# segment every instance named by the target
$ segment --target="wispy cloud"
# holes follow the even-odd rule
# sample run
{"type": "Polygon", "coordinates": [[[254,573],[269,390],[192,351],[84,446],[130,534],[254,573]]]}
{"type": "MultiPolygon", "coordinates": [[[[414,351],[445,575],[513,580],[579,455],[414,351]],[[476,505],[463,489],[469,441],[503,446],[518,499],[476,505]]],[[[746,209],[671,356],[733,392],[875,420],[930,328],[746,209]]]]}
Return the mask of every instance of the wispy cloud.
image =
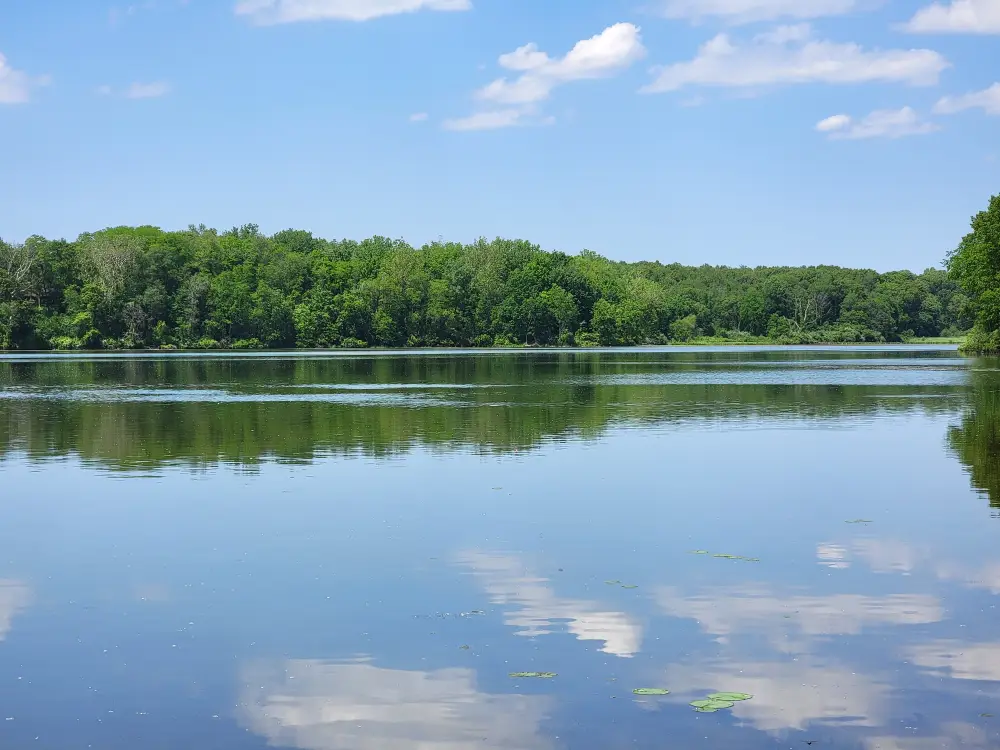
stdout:
{"type": "Polygon", "coordinates": [[[930,134],[941,129],[936,124],[923,120],[910,106],[895,110],[875,110],[857,122],[847,114],[840,114],[829,117],[817,123],[816,130],[828,134],[831,139],[841,139],[854,140],[878,138],[896,139],[901,137],[930,134]]]}
{"type": "Polygon", "coordinates": [[[428,121],[429,117],[428,113],[424,112],[418,112],[410,115],[408,119],[412,123],[416,123],[428,121]]]}
{"type": "Polygon", "coordinates": [[[907,22],[901,28],[912,33],[957,33],[980,34],[1000,34],[1000,2],[996,0],[954,0],[949,3],[934,3],[921,9],[907,22]]]}
{"type": "Polygon", "coordinates": [[[158,98],[168,94],[172,91],[172,87],[168,82],[160,81],[158,82],[134,82],[123,89],[117,91],[113,86],[105,84],[98,86],[94,91],[101,96],[118,96],[129,99],[143,99],[158,98]]]}
{"type": "Polygon", "coordinates": [[[157,82],[141,83],[139,82],[131,83],[124,93],[125,97],[131,99],[138,99],[157,98],[167,95],[171,90],[170,84],[161,81],[157,82]]]}
{"type": "Polygon", "coordinates": [[[448,130],[463,131],[491,130],[527,124],[535,108],[520,107],[486,111],[472,114],[466,117],[445,120],[443,127],[448,130]]]}
{"type": "Polygon", "coordinates": [[[940,99],[934,106],[934,112],[940,114],[952,114],[971,109],[981,109],[988,115],[1000,115],[1000,81],[986,89],[957,96],[947,96],[940,99]]]}
{"type": "Polygon", "coordinates": [[[831,16],[843,15],[877,3],[860,0],[663,0],[653,8],[666,18],[691,20],[695,22],[715,18],[733,25],[786,18],[803,20],[831,16]]]}
{"type": "Polygon", "coordinates": [[[0,104],[16,104],[25,103],[30,100],[32,90],[38,87],[48,85],[52,79],[46,75],[31,75],[23,71],[13,68],[7,61],[6,57],[0,52],[0,104]]]}
{"type": "Polygon", "coordinates": [[[332,20],[365,21],[381,17],[428,10],[433,11],[464,11],[472,8],[472,0],[239,0],[235,7],[236,14],[248,17],[253,22],[260,25],[268,25],[307,21],[332,20]]]}
{"type": "Polygon", "coordinates": [[[812,83],[845,84],[872,82],[898,82],[916,86],[935,84],[949,63],[940,53],[927,49],[866,50],[857,44],[832,42],[815,38],[808,24],[782,26],[754,37],[748,42],[733,41],[728,34],[720,34],[702,45],[694,59],[655,68],[653,81],[641,90],[646,94],[674,91],[691,85],[744,88],[772,85],[812,83]]]}
{"type": "Polygon", "coordinates": [[[638,27],[630,23],[617,23],[591,38],[580,41],[563,57],[554,59],[532,42],[498,58],[499,67],[520,75],[496,79],[476,92],[475,98],[489,108],[464,118],[446,121],[445,127],[454,130],[476,130],[502,128],[534,122],[549,123],[553,118],[534,119],[537,114],[536,105],[549,98],[554,89],[568,82],[609,77],[627,68],[646,54],[638,27]]]}

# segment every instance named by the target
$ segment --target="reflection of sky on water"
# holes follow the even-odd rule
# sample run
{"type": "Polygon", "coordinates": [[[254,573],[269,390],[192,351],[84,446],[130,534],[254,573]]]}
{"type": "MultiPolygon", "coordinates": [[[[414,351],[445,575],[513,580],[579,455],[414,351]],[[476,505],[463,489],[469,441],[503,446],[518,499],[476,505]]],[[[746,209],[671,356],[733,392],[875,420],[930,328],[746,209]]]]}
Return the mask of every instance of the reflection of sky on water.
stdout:
{"type": "Polygon", "coordinates": [[[641,648],[643,627],[623,612],[603,610],[599,604],[593,601],[559,598],[547,584],[549,579],[532,576],[516,558],[475,551],[458,554],[457,561],[472,572],[489,595],[491,602],[504,610],[504,623],[517,629],[515,634],[532,637],[557,632],[561,624],[580,641],[603,641],[601,651],[625,658],[634,656],[641,648]]]}
{"type": "Polygon", "coordinates": [[[539,730],[549,702],[545,697],[485,693],[477,688],[475,670],[456,668],[423,671],[380,668],[367,663],[341,664],[305,659],[294,659],[276,663],[256,662],[242,669],[243,688],[240,697],[239,722],[268,740],[270,745],[308,750],[431,750],[542,750],[554,746],[539,730]]]}
{"type": "Polygon", "coordinates": [[[4,640],[11,627],[15,615],[31,603],[31,590],[20,581],[7,579],[0,579],[0,641],[4,640]]]}
{"type": "MultiPolygon", "coordinates": [[[[184,432],[206,402],[192,402],[175,425],[158,419],[162,411],[98,406],[82,414],[80,425],[99,426],[104,449],[129,460],[158,439],[171,450],[204,459],[198,470],[163,463],[155,478],[132,477],[108,464],[99,472],[76,458],[41,467],[12,452],[4,464],[0,527],[0,699],[11,722],[0,721],[0,747],[76,748],[285,747],[307,750],[510,750],[803,747],[900,750],[1000,747],[996,721],[979,715],[1000,709],[1000,641],[996,630],[1000,572],[996,520],[943,440],[966,396],[965,386],[908,388],[951,371],[953,356],[898,368],[885,352],[859,368],[847,358],[811,366],[745,368],[797,380],[804,374],[894,377],[892,389],[761,388],[757,391],[628,387],[606,402],[570,388],[546,391],[514,367],[520,386],[491,388],[488,407],[473,425],[469,410],[427,406],[433,398],[473,399],[474,389],[406,382],[323,384],[322,369],[301,382],[262,389],[267,397],[357,396],[342,430],[353,436],[379,422],[391,438],[411,440],[413,450],[390,461],[316,451],[320,439],[307,440],[298,466],[264,462],[253,475],[215,459],[226,431],[238,432],[236,459],[252,440],[294,436],[349,409],[297,411],[276,401],[271,422],[254,418],[252,387],[211,430],[184,432]],[[472,447],[526,433],[535,449],[496,455],[459,450],[435,452],[421,437],[435,423],[438,437],[472,447]],[[687,703],[716,690],[748,692],[755,697],[716,714],[696,714],[687,703]],[[509,672],[535,669],[559,672],[554,680],[510,680],[509,672]],[[760,558],[756,563],[689,554],[697,548],[760,558]],[[581,427],[579,405],[615,416],[581,427]],[[639,698],[633,687],[669,688],[668,696],[639,698]],[[414,405],[427,420],[400,432],[414,405]],[[151,430],[130,432],[134,414],[142,414],[151,430]],[[628,421],[640,396],[650,409],[628,421]]],[[[65,457],[90,437],[35,423],[22,431],[65,457]]],[[[230,383],[206,378],[201,389],[146,384],[149,396],[230,394],[230,383]]],[[[54,407],[12,412],[11,429],[21,429],[21,417],[69,414],[54,407]]],[[[766,383],[769,375],[742,374],[748,384],[766,383]]]]}
{"type": "Polygon", "coordinates": [[[806,635],[844,635],[857,634],[870,624],[907,625],[939,622],[945,614],[936,597],[920,594],[897,594],[880,597],[851,594],[816,596],[788,594],[780,595],[765,583],[735,588],[708,589],[692,596],[685,596],[675,589],[667,587],[656,592],[656,600],[664,612],[670,616],[695,620],[706,633],[723,636],[758,631],[772,634],[783,631],[796,632],[806,635]]]}
{"type": "Polygon", "coordinates": [[[737,703],[731,710],[733,715],[764,732],[781,732],[785,730],[803,730],[813,724],[826,724],[840,727],[851,726],[874,727],[883,724],[892,687],[888,681],[868,677],[851,667],[812,657],[804,657],[791,661],[749,661],[729,660],[716,664],[711,662],[694,665],[673,665],[666,668],[664,678],[666,684],[674,685],[689,700],[720,690],[749,693],[755,696],[750,700],[737,703]]]}

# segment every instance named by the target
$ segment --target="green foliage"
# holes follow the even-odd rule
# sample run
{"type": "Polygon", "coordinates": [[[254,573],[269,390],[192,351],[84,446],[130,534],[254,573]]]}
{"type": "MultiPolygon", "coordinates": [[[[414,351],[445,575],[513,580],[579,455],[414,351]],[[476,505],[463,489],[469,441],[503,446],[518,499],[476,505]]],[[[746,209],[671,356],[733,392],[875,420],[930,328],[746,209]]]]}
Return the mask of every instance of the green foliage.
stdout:
{"type": "Polygon", "coordinates": [[[738,268],[615,262],[587,250],[575,256],[545,251],[523,240],[481,239],[469,245],[437,242],[418,248],[380,236],[361,241],[328,241],[299,230],[286,230],[267,237],[253,224],[221,232],[201,226],[170,233],[154,227],[117,227],[82,235],[74,242],[32,237],[19,246],[0,242],[0,349],[279,348],[462,346],[621,346],[690,341],[808,343],[899,341],[913,337],[959,335],[978,322],[981,346],[993,346],[985,335],[1000,326],[1000,290],[980,281],[981,273],[1000,273],[991,219],[976,219],[974,232],[950,260],[963,287],[941,270],[886,273],[821,266],[801,268],[738,268]]]}
{"type": "Polygon", "coordinates": [[[971,232],[964,236],[959,245],[948,257],[946,263],[950,273],[968,296],[968,304],[975,312],[975,327],[965,345],[966,350],[977,352],[1000,352],[1000,274],[1000,194],[991,198],[987,209],[976,214],[971,221],[971,232]]]}

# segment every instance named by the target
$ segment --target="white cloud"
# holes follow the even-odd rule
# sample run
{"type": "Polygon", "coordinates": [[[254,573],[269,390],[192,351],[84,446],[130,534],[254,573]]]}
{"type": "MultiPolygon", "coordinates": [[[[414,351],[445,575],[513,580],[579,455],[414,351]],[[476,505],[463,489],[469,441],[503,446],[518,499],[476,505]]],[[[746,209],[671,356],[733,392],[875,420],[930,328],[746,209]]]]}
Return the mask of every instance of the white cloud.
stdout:
{"type": "MultiPolygon", "coordinates": [[[[908,136],[929,134],[941,129],[936,124],[922,120],[918,114],[910,107],[904,107],[898,110],[875,110],[861,120],[855,121],[848,115],[840,114],[829,117],[816,124],[816,130],[829,133],[831,139],[848,139],[853,140],[877,138],[895,139],[908,136]]],[[[887,572],[893,570],[907,573],[907,569],[880,570],[876,568],[876,572],[887,572]]]]}
{"type": "Polygon", "coordinates": [[[1000,681],[1000,643],[970,643],[958,641],[941,640],[909,648],[906,652],[910,660],[923,668],[944,673],[955,679],[986,681],[1000,681]]]}
{"type": "Polygon", "coordinates": [[[996,0],[954,0],[949,3],[934,3],[919,10],[902,28],[913,33],[951,33],[1000,34],[1000,3],[996,0]]]}
{"type": "MultiPolygon", "coordinates": [[[[498,62],[503,69],[521,74],[513,78],[499,78],[475,92],[475,98],[491,108],[464,118],[450,120],[445,123],[446,128],[454,130],[477,130],[498,128],[527,124],[535,113],[531,106],[548,99],[555,88],[568,82],[609,77],[627,68],[646,54],[638,27],[630,23],[616,23],[591,38],[579,41],[563,58],[553,58],[532,43],[500,56],[498,62]]],[[[551,122],[552,118],[543,118],[541,124],[551,122]]]]}
{"type": "Polygon", "coordinates": [[[525,571],[523,565],[515,558],[478,552],[467,552],[459,556],[459,562],[469,568],[482,583],[494,604],[517,606],[505,612],[505,624],[518,628],[517,634],[532,637],[555,632],[557,625],[563,625],[580,640],[603,641],[601,651],[628,659],[640,651],[643,628],[623,612],[604,610],[597,602],[559,598],[546,584],[547,579],[534,576],[525,571]]]}
{"type": "Polygon", "coordinates": [[[0,52],[0,104],[17,104],[29,102],[32,89],[49,84],[51,79],[47,76],[33,76],[10,66],[5,56],[0,52]]]}
{"type": "Polygon", "coordinates": [[[260,662],[244,668],[239,720],[244,726],[266,739],[270,745],[315,750],[412,750],[481,748],[485,750],[544,750],[552,745],[541,735],[540,724],[550,703],[546,698],[482,693],[477,688],[474,670],[458,668],[424,671],[383,669],[364,663],[336,664],[315,660],[290,660],[276,663],[260,662]]]}
{"type": "Polygon", "coordinates": [[[503,104],[527,104],[546,100],[556,86],[571,81],[606,77],[622,70],[643,57],[646,51],[641,41],[640,28],[630,23],[617,23],[591,38],[578,42],[562,59],[552,59],[532,43],[499,57],[499,64],[505,69],[523,73],[515,79],[499,78],[478,91],[477,99],[503,104]]]}
{"type": "Polygon", "coordinates": [[[365,21],[381,17],[427,10],[438,11],[464,11],[472,8],[471,0],[240,0],[235,7],[236,14],[247,16],[256,24],[269,25],[305,21],[332,20],[365,21]]]}
{"type": "Polygon", "coordinates": [[[770,85],[810,83],[846,84],[870,82],[889,82],[913,85],[931,85],[937,82],[942,71],[949,67],[948,61],[936,51],[925,49],[866,50],[855,43],[839,43],[815,39],[808,24],[781,27],[746,42],[733,41],[727,34],[720,34],[703,44],[695,58],[689,61],[654,68],[654,80],[642,89],[645,94],[673,91],[692,85],[741,88],[770,85]]]}
{"type": "Polygon", "coordinates": [[[462,118],[447,119],[442,126],[447,130],[460,131],[472,131],[497,129],[526,124],[531,113],[530,108],[507,108],[507,109],[484,111],[462,118]]]}
{"type": "Polygon", "coordinates": [[[167,82],[135,83],[131,84],[124,93],[125,97],[131,99],[141,99],[162,97],[170,92],[171,88],[167,82]]]}
{"type": "Polygon", "coordinates": [[[974,108],[981,108],[986,113],[992,115],[1000,115],[1000,81],[986,89],[961,95],[944,97],[937,102],[934,107],[934,112],[940,114],[952,114],[974,108]]]}
{"type": "Polygon", "coordinates": [[[861,0],[663,0],[657,8],[664,17],[675,19],[688,19],[696,22],[709,18],[717,18],[731,24],[740,24],[784,18],[807,19],[847,14],[865,5],[872,5],[861,0]]]}
{"type": "Polygon", "coordinates": [[[409,115],[409,121],[413,123],[423,122],[428,121],[429,117],[428,113],[424,112],[420,112],[409,115]]]}
{"type": "Polygon", "coordinates": [[[96,92],[98,95],[105,96],[109,96],[113,94],[113,88],[109,85],[104,84],[96,88],[96,92]]]}
{"type": "Polygon", "coordinates": [[[4,639],[11,628],[14,616],[31,603],[32,598],[30,589],[18,580],[0,579],[0,642],[4,639]]]}

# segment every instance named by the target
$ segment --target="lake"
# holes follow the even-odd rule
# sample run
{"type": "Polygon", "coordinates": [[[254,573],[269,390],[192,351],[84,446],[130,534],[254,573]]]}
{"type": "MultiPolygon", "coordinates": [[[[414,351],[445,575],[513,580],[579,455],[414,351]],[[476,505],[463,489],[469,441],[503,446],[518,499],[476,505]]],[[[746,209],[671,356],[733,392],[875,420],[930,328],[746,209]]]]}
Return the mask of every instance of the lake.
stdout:
{"type": "Polygon", "coordinates": [[[996,748],[1000,742],[1000,360],[962,358],[952,348],[767,348],[209,354],[0,355],[0,747],[52,749],[299,748],[303,750],[488,750],[724,748],[996,748]]]}

